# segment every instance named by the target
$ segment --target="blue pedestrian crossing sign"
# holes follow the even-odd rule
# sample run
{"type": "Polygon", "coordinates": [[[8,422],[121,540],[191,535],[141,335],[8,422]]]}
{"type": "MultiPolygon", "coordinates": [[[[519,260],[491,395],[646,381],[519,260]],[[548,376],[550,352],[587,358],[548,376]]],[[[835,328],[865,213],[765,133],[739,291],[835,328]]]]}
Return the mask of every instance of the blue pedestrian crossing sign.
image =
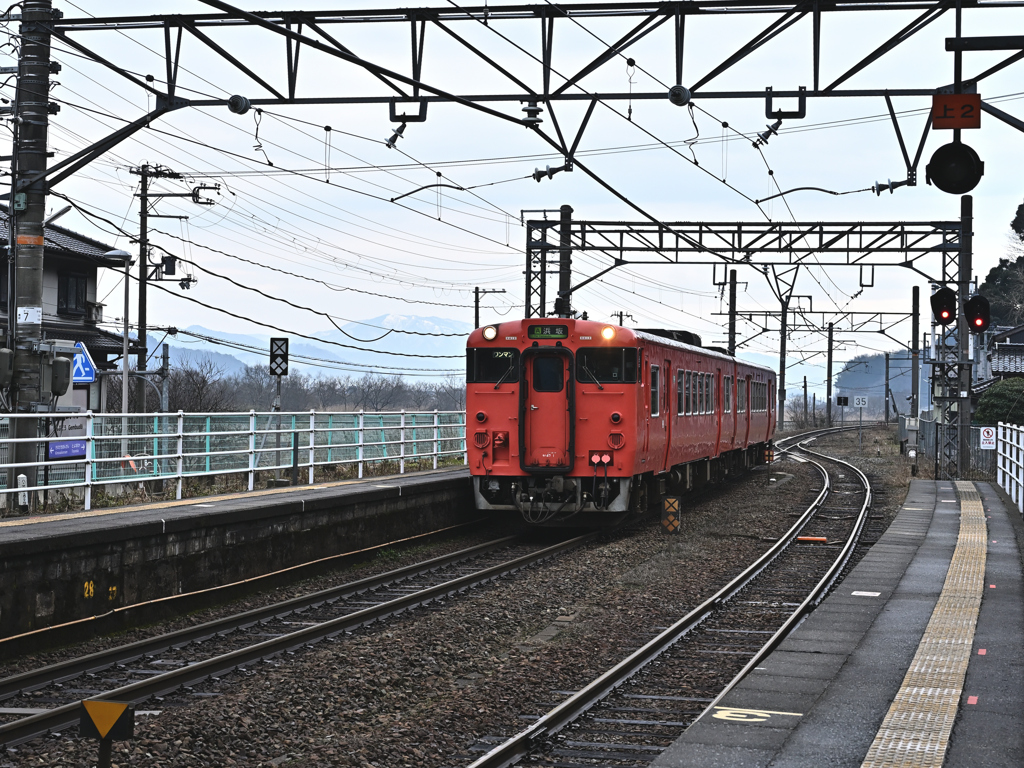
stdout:
{"type": "Polygon", "coordinates": [[[77,351],[74,357],[73,366],[73,383],[93,383],[96,379],[96,367],[85,345],[81,342],[77,342],[76,347],[77,351]]]}

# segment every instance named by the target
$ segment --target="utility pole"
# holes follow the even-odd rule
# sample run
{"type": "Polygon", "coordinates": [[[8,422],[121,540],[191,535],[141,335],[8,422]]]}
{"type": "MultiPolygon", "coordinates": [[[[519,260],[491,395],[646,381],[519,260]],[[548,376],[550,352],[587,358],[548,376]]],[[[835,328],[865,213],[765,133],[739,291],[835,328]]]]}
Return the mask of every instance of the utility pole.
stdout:
{"type": "Polygon", "coordinates": [[[885,385],[884,389],[885,411],[885,424],[888,425],[890,420],[889,399],[890,365],[890,355],[887,351],[885,354],[885,385]]]}
{"type": "Polygon", "coordinates": [[[636,322],[636,319],[630,314],[621,310],[616,312],[612,312],[610,316],[618,318],[618,324],[620,327],[624,326],[624,319],[627,317],[636,322]]]}
{"type": "MultiPolygon", "coordinates": [[[[148,219],[152,216],[167,218],[150,213],[150,199],[172,196],[192,197],[196,199],[195,193],[168,193],[151,194],[149,188],[150,179],[157,178],[181,179],[182,175],[161,166],[151,166],[145,164],[140,167],[129,169],[130,173],[140,176],[140,191],[136,196],[140,199],[139,272],[138,317],[138,336],[137,373],[141,374],[137,383],[137,411],[141,413],[146,412],[147,391],[144,373],[147,369],[147,285],[150,278],[150,268],[148,230],[148,219]]],[[[169,218],[186,218],[188,217],[173,216],[169,218]]],[[[152,276],[158,279],[158,274],[152,276]]]]}
{"type": "Polygon", "coordinates": [[[481,326],[480,321],[480,297],[487,294],[501,294],[506,293],[505,289],[482,289],[479,287],[474,287],[474,306],[475,310],[474,319],[474,328],[478,328],[481,326]]]}
{"type": "Polygon", "coordinates": [[[785,424],[786,382],[786,359],[789,297],[788,297],[781,302],[780,358],[778,393],[778,423],[779,431],[783,431],[785,424]]]}
{"type": "Polygon", "coordinates": [[[571,305],[571,228],[573,208],[568,205],[561,205],[560,210],[560,251],[558,296],[554,314],[560,317],[567,318],[572,316],[571,305]]]}
{"type": "Polygon", "coordinates": [[[729,276],[729,309],[728,332],[728,345],[727,349],[730,356],[735,356],[736,346],[736,310],[737,274],[735,269],[731,269],[729,276]]]}
{"type": "Polygon", "coordinates": [[[812,393],[812,425],[815,429],[817,426],[817,418],[816,397],[816,393],[812,393]]]}
{"type": "Polygon", "coordinates": [[[920,291],[918,286],[914,286],[912,294],[912,340],[911,344],[912,368],[911,400],[910,417],[917,419],[919,414],[920,355],[919,342],[919,299],[920,291]]]}
{"type": "Polygon", "coordinates": [[[826,392],[826,427],[832,427],[832,387],[833,365],[833,324],[829,322],[827,337],[827,369],[826,392]]]}
{"type": "Polygon", "coordinates": [[[803,378],[803,390],[804,412],[804,427],[806,428],[808,425],[808,398],[807,379],[806,374],[803,378]]]}
{"type": "MultiPolygon", "coordinates": [[[[10,336],[14,346],[14,365],[10,390],[13,413],[26,414],[49,410],[51,396],[48,379],[44,380],[41,348],[44,239],[43,235],[47,184],[44,178],[24,185],[24,179],[46,171],[49,113],[58,109],[48,101],[51,68],[50,55],[50,34],[46,25],[55,21],[51,0],[23,0],[16,97],[12,110],[15,115],[15,136],[13,145],[12,186],[9,227],[10,238],[9,257],[13,266],[12,294],[14,301],[9,303],[8,318],[10,336]]],[[[11,419],[11,437],[30,440],[39,437],[38,419],[11,419]]],[[[37,461],[38,443],[18,442],[13,444],[13,463],[24,465],[37,461]]],[[[36,466],[21,466],[8,469],[8,488],[16,487],[18,474],[25,474],[29,488],[36,485],[36,466]]]]}

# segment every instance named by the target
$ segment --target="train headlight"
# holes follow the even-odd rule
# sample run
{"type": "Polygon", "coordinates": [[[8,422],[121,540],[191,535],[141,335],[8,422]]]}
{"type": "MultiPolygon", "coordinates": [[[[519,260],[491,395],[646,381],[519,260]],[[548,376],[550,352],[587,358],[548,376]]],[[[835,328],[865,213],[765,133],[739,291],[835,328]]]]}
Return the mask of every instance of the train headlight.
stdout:
{"type": "Polygon", "coordinates": [[[611,326],[607,326],[602,329],[601,334],[604,339],[609,341],[613,339],[615,335],[615,328],[611,326]]]}
{"type": "Polygon", "coordinates": [[[483,329],[482,334],[484,339],[488,341],[492,341],[496,338],[498,334],[498,329],[494,326],[488,326],[483,329]]]}

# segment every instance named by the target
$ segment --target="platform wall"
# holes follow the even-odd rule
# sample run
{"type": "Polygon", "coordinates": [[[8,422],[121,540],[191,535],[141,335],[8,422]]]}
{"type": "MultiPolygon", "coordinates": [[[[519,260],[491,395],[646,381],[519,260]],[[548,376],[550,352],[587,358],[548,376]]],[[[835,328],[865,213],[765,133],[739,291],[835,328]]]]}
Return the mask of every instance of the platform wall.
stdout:
{"type": "Polygon", "coordinates": [[[107,613],[111,610],[236,582],[308,562],[393,541],[476,518],[469,479],[461,470],[457,476],[442,476],[397,486],[352,486],[259,497],[240,506],[221,503],[175,508],[141,520],[139,514],[125,515],[123,524],[115,514],[84,520],[78,532],[66,521],[50,535],[43,535],[45,523],[20,528],[18,537],[0,537],[0,638],[107,613]],[[36,529],[31,537],[24,535],[28,528],[36,529]]]}

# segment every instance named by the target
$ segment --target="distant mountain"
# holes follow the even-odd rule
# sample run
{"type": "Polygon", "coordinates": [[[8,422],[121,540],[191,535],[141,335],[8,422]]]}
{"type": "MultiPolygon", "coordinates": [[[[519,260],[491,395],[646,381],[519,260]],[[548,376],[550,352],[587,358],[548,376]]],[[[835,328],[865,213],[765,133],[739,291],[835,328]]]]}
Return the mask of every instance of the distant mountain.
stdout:
{"type": "MultiPolygon", "coordinates": [[[[387,314],[356,323],[344,324],[341,328],[309,332],[315,339],[291,337],[289,347],[291,369],[303,373],[331,375],[337,374],[358,375],[364,372],[392,371],[396,369],[462,369],[467,334],[473,329],[470,323],[435,317],[387,314]],[[349,368],[340,370],[316,365],[317,361],[349,368]],[[413,357],[404,355],[434,355],[451,357],[413,357]],[[395,354],[381,354],[369,350],[378,350],[395,354]],[[395,331],[410,331],[415,333],[399,333],[395,331]]],[[[191,325],[172,342],[171,358],[209,359],[228,373],[238,372],[246,365],[267,364],[270,334],[234,334],[191,325]]]]}

